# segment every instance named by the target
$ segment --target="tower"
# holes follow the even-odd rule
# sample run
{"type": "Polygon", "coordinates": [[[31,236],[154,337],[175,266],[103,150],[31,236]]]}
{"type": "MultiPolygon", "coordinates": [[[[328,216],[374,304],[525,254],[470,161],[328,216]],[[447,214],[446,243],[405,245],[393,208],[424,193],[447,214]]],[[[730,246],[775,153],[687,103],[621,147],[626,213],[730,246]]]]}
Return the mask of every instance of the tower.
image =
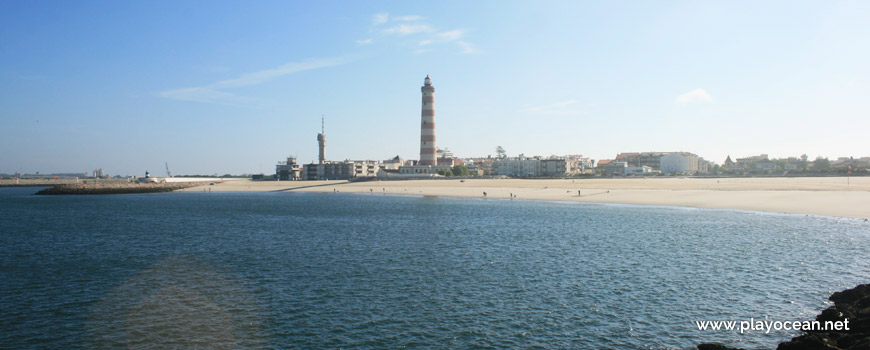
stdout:
{"type": "Polygon", "coordinates": [[[424,86],[421,87],[422,96],[421,125],[421,135],[420,158],[419,165],[429,165],[433,166],[437,165],[436,152],[435,120],[434,101],[434,94],[435,88],[432,86],[430,77],[427,75],[424,81],[424,86]]]}
{"type": "Polygon", "coordinates": [[[326,141],[325,132],[325,123],[323,115],[322,118],[322,128],[321,133],[318,133],[317,138],[318,143],[319,147],[319,155],[318,160],[319,164],[323,164],[325,161],[325,145],[326,141]]]}

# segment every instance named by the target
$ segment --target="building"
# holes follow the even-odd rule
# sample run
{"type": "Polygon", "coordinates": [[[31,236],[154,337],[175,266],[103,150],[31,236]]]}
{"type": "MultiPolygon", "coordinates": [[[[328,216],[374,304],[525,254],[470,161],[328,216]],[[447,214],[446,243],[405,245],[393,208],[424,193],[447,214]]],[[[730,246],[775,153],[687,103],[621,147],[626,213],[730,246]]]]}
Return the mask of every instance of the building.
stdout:
{"type": "Polygon", "coordinates": [[[699,158],[697,155],[686,152],[675,152],[665,154],[660,157],[660,169],[663,174],[693,174],[698,172],[699,158]]]}
{"type": "Polygon", "coordinates": [[[851,168],[852,171],[857,171],[861,169],[866,169],[870,168],[870,157],[862,157],[858,158],[850,157],[839,157],[835,160],[831,160],[830,163],[832,169],[847,170],[851,168]]]}
{"type": "Polygon", "coordinates": [[[556,177],[574,175],[583,173],[591,163],[590,159],[573,156],[558,157],[560,156],[551,156],[547,158],[537,157],[527,157],[520,155],[521,156],[495,159],[492,164],[492,174],[499,175],[517,177],[556,177]]]}
{"type": "Polygon", "coordinates": [[[777,166],[775,162],[769,161],[765,161],[761,162],[757,162],[752,164],[752,166],[753,170],[768,171],[776,170],[777,166]]]}
{"type": "Polygon", "coordinates": [[[609,175],[625,175],[629,166],[626,161],[621,161],[613,160],[611,161],[600,161],[598,166],[602,174],[609,175]]]}
{"type": "Polygon", "coordinates": [[[346,160],[344,161],[325,161],[320,164],[306,164],[303,171],[305,180],[347,180],[355,178],[370,177],[375,177],[381,168],[381,162],[370,160],[346,160]]]}
{"type": "Polygon", "coordinates": [[[451,167],[465,163],[459,159],[454,157],[453,153],[446,148],[442,149],[438,148],[436,152],[437,164],[439,166],[446,166],[451,167]]]}
{"type": "Polygon", "coordinates": [[[279,162],[276,166],[276,179],[280,181],[296,181],[302,179],[302,169],[301,165],[297,164],[297,158],[294,156],[289,156],[285,162],[279,162]]]}
{"type": "Polygon", "coordinates": [[[660,172],[655,170],[651,167],[647,166],[641,166],[639,167],[625,167],[624,170],[624,175],[649,175],[657,173],[659,173],[660,172]]]}
{"type": "Polygon", "coordinates": [[[755,170],[767,170],[770,162],[768,154],[760,154],[762,155],[740,158],[736,158],[734,166],[735,169],[746,171],[755,170]],[[764,165],[755,166],[756,163],[761,163],[764,165]]]}
{"type": "Polygon", "coordinates": [[[540,157],[526,157],[521,154],[517,157],[511,157],[496,159],[493,163],[493,174],[498,175],[517,177],[537,177],[542,175],[542,165],[540,157]]]}
{"type": "Polygon", "coordinates": [[[382,169],[391,170],[398,170],[399,168],[400,167],[404,165],[404,161],[401,157],[397,155],[397,156],[391,159],[382,161],[381,163],[381,167],[382,169]]]}
{"type": "Polygon", "coordinates": [[[710,171],[714,166],[712,162],[704,159],[705,158],[699,157],[698,158],[698,168],[697,172],[700,173],[705,174],[710,172],[710,171]]]}
{"type": "Polygon", "coordinates": [[[422,96],[421,123],[421,133],[420,160],[418,165],[431,166],[437,165],[437,158],[436,154],[437,150],[436,144],[435,123],[434,96],[435,89],[428,74],[424,80],[424,84],[421,88],[422,96]]]}
{"type": "Polygon", "coordinates": [[[730,155],[728,155],[723,163],[722,168],[723,168],[728,171],[742,170],[742,168],[739,168],[735,162],[730,158],[730,155]]]}
{"type": "Polygon", "coordinates": [[[351,161],[354,166],[353,177],[375,177],[380,169],[381,167],[379,162],[371,160],[365,160],[363,161],[351,161]]]}
{"type": "Polygon", "coordinates": [[[464,159],[464,163],[468,166],[470,173],[475,171],[480,175],[487,175],[493,173],[493,165],[496,159],[491,157],[479,158],[468,158],[464,159]],[[474,171],[471,169],[474,168],[474,171]]]}
{"type": "Polygon", "coordinates": [[[641,167],[642,166],[648,166],[654,169],[660,169],[661,161],[661,157],[668,153],[666,152],[628,152],[624,153],[619,153],[614,160],[615,161],[627,162],[627,166],[641,167]]]}
{"type": "MultiPolygon", "coordinates": [[[[436,175],[439,169],[435,166],[423,165],[414,165],[412,166],[403,166],[398,169],[398,174],[407,175],[417,175],[430,177],[436,175]]],[[[449,168],[448,166],[443,168],[449,168]]]]}
{"type": "Polygon", "coordinates": [[[595,161],[587,157],[583,157],[582,155],[567,155],[564,157],[572,162],[572,174],[594,174],[594,165],[595,161]]]}

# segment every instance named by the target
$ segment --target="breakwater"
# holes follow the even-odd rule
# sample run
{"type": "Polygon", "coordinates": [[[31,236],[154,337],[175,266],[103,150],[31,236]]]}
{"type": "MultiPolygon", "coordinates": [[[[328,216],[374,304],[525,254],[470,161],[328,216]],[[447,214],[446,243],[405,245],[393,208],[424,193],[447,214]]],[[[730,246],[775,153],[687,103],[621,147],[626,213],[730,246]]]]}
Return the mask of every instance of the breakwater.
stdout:
{"type": "MultiPolygon", "coordinates": [[[[849,325],[849,329],[817,330],[811,330],[786,342],[781,343],[777,346],[776,350],[835,349],[851,350],[866,349],[870,348],[870,284],[863,284],[851,289],[833,293],[829,298],[834,304],[819,314],[815,320],[824,325],[826,321],[849,325]]],[[[698,344],[698,350],[741,350],[714,343],[698,344]]]]}
{"type": "Polygon", "coordinates": [[[119,194],[142,193],[148,193],[171,192],[176,190],[198,186],[206,184],[202,182],[173,182],[171,183],[101,183],[79,184],[62,184],[44,189],[36,193],[38,195],[70,195],[93,194],[119,194]]]}

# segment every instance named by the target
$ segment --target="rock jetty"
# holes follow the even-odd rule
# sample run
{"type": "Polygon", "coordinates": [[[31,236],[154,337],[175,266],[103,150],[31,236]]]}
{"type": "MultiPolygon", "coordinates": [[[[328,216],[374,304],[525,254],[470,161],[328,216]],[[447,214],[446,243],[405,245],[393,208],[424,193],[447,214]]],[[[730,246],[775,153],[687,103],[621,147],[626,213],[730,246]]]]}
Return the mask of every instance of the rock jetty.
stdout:
{"type": "Polygon", "coordinates": [[[70,195],[93,194],[119,194],[171,192],[180,189],[204,185],[208,183],[196,182],[174,182],[172,183],[103,183],[81,184],[63,184],[44,189],[36,193],[38,195],[70,195]]]}
{"type": "MultiPolygon", "coordinates": [[[[854,288],[832,294],[828,299],[834,302],[834,305],[826,309],[816,317],[816,321],[822,322],[831,321],[835,322],[848,320],[849,330],[831,331],[809,331],[788,341],[779,344],[776,350],[865,350],[870,349],[870,284],[862,284],[854,288]]],[[[721,345],[721,344],[707,344],[697,345],[698,350],[740,350],[721,345]]]]}

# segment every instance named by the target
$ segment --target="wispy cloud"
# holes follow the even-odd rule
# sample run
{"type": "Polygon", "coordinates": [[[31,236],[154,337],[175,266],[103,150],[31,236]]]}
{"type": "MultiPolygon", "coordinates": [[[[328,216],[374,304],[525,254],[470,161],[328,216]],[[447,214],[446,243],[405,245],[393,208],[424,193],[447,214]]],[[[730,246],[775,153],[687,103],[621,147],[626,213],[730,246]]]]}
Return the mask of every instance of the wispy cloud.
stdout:
{"type": "Polygon", "coordinates": [[[450,42],[455,41],[461,38],[465,35],[465,31],[460,29],[456,29],[451,31],[436,33],[418,42],[418,46],[424,46],[432,44],[438,42],[450,42]]]}
{"type": "Polygon", "coordinates": [[[315,59],[298,62],[290,62],[275,68],[262,70],[246,74],[236,78],[223,80],[204,86],[173,89],[157,92],[157,96],[176,100],[234,105],[244,105],[249,104],[255,99],[237,96],[224,90],[257,85],[294,73],[328,67],[341,65],[351,62],[347,58],[329,58],[327,59],[315,59]]]}
{"type": "Polygon", "coordinates": [[[520,109],[519,112],[528,113],[548,115],[575,115],[581,112],[576,107],[578,101],[574,99],[561,101],[544,105],[533,106],[520,109]]]}
{"type": "Polygon", "coordinates": [[[462,49],[461,53],[466,54],[475,54],[480,52],[473,44],[463,41],[457,41],[457,43],[460,47],[462,49]]]}
{"type": "Polygon", "coordinates": [[[243,75],[237,78],[220,81],[208,86],[209,88],[218,89],[235,88],[260,84],[282,76],[298,72],[339,65],[345,64],[349,62],[347,59],[335,58],[329,59],[316,59],[299,62],[290,62],[273,69],[267,69],[243,75]]]}
{"type": "Polygon", "coordinates": [[[434,31],[429,25],[423,24],[400,24],[389,28],[384,29],[384,33],[392,34],[407,35],[419,33],[426,33],[434,31]]]}
{"type": "Polygon", "coordinates": [[[376,26],[379,25],[386,23],[389,19],[389,15],[386,13],[379,13],[372,16],[372,25],[376,26]]]}
{"type": "Polygon", "coordinates": [[[701,88],[698,88],[685,93],[680,95],[676,97],[674,102],[678,104],[686,104],[698,102],[703,103],[713,103],[713,97],[705,90],[701,88]]]}
{"type": "Polygon", "coordinates": [[[399,21],[417,21],[423,19],[423,17],[422,16],[412,15],[408,15],[406,16],[402,16],[396,17],[392,20],[399,21]]]}
{"type": "Polygon", "coordinates": [[[236,106],[241,106],[252,105],[254,101],[253,99],[237,96],[231,93],[211,89],[204,87],[194,87],[190,88],[185,88],[162,91],[155,94],[159,97],[183,101],[207,103],[236,106]]]}
{"type": "Polygon", "coordinates": [[[392,17],[387,13],[380,13],[373,16],[373,23],[376,28],[372,28],[372,31],[388,35],[397,35],[401,37],[410,37],[415,39],[418,47],[412,51],[415,54],[431,51],[434,49],[421,50],[419,47],[437,44],[443,44],[452,43],[458,46],[460,49],[459,53],[466,54],[475,54],[481,51],[473,44],[465,39],[467,35],[467,31],[463,29],[456,29],[444,31],[440,31],[434,26],[424,21],[422,16],[415,15],[397,16],[392,17]],[[398,22],[388,26],[379,26],[389,22],[398,22]]]}
{"type": "Polygon", "coordinates": [[[362,46],[367,45],[373,43],[373,38],[368,38],[366,39],[360,40],[356,40],[356,44],[359,46],[362,46]]]}
{"type": "Polygon", "coordinates": [[[460,29],[455,29],[457,30],[453,30],[436,34],[437,35],[434,36],[440,40],[447,41],[452,41],[460,39],[465,35],[465,31],[460,29]]]}

